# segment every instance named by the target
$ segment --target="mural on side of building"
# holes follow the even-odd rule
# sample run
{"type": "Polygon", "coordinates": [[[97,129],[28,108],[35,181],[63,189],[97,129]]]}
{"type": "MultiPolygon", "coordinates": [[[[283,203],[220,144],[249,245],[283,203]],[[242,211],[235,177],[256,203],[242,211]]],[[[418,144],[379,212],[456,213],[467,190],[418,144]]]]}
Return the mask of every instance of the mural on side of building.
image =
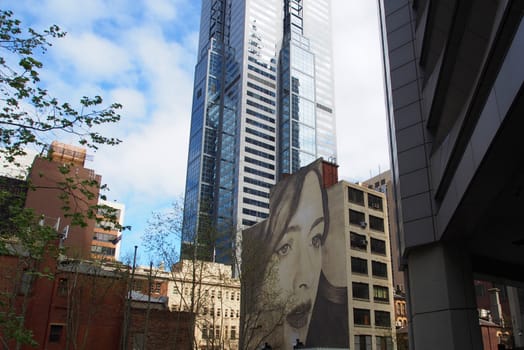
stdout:
{"type": "Polygon", "coordinates": [[[322,172],[322,160],[317,161],[279,182],[271,192],[269,218],[244,231],[242,237],[242,287],[243,291],[242,324],[242,347],[246,349],[255,349],[267,343],[274,349],[292,349],[298,342],[307,347],[340,347],[348,348],[349,332],[348,321],[348,301],[346,281],[345,258],[343,253],[337,257],[325,254],[345,240],[343,230],[330,227],[330,217],[326,191],[323,187],[322,172]]]}

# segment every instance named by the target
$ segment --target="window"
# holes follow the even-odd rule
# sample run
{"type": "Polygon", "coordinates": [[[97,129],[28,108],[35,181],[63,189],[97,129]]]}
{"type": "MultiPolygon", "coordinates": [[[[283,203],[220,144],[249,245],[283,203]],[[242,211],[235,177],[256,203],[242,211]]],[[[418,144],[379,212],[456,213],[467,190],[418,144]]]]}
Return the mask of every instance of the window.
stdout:
{"type": "Polygon", "coordinates": [[[68,279],[64,278],[60,278],[58,282],[57,291],[57,295],[60,296],[67,296],[68,294],[68,279]]]}
{"type": "Polygon", "coordinates": [[[368,271],[367,260],[359,258],[353,257],[351,257],[351,271],[355,273],[368,274],[368,271]]]}
{"type": "Polygon", "coordinates": [[[381,197],[373,195],[368,193],[368,207],[376,210],[383,211],[383,202],[381,197]]]}
{"type": "Polygon", "coordinates": [[[350,202],[364,206],[364,195],[363,191],[355,189],[355,188],[348,187],[348,196],[349,202],[350,202]]]}
{"type": "Polygon", "coordinates": [[[388,302],[389,300],[389,291],[387,287],[380,286],[374,285],[373,287],[374,301],[384,302],[388,302]]]}
{"type": "Polygon", "coordinates": [[[18,293],[22,295],[29,295],[31,291],[31,288],[33,280],[33,275],[32,273],[28,271],[24,271],[22,276],[18,290],[18,293]]]}
{"type": "Polygon", "coordinates": [[[349,209],[349,220],[351,224],[359,225],[363,227],[365,227],[365,214],[361,212],[349,209]]]}
{"type": "Polygon", "coordinates": [[[353,312],[354,316],[354,324],[357,325],[362,325],[369,326],[371,325],[370,318],[370,311],[371,310],[354,308],[353,312]]]}
{"type": "Polygon", "coordinates": [[[237,308],[236,313],[236,317],[239,318],[239,311],[237,308]]]}
{"type": "Polygon", "coordinates": [[[391,325],[390,313],[385,311],[375,311],[375,326],[382,327],[390,327],[391,325]]]}
{"type": "Polygon", "coordinates": [[[220,289],[218,292],[217,298],[220,299],[222,298],[222,292],[220,289]]]}
{"type": "Polygon", "coordinates": [[[382,277],[387,277],[387,265],[384,263],[379,262],[375,261],[372,261],[372,274],[373,276],[382,277]]]}
{"type": "Polygon", "coordinates": [[[354,339],[355,343],[355,350],[370,350],[372,349],[371,340],[371,336],[367,335],[355,335],[354,339]]]}
{"type": "Polygon", "coordinates": [[[202,327],[202,339],[208,339],[208,331],[207,324],[204,324],[202,327]]]}
{"type": "Polygon", "coordinates": [[[377,346],[377,350],[393,350],[393,345],[392,338],[390,337],[385,337],[377,336],[376,339],[377,346]]]}
{"type": "Polygon", "coordinates": [[[144,341],[145,343],[144,334],[142,333],[134,333],[133,336],[133,345],[132,350],[144,350],[144,341]]]}
{"type": "Polygon", "coordinates": [[[239,301],[240,299],[240,292],[237,292],[236,295],[236,300],[239,301]]]}
{"type": "Polygon", "coordinates": [[[235,293],[233,290],[231,293],[231,300],[234,300],[235,293]]]}
{"type": "Polygon", "coordinates": [[[236,339],[236,326],[231,326],[231,330],[230,337],[232,340],[236,339]]]}
{"type": "Polygon", "coordinates": [[[487,293],[485,293],[485,289],[483,285],[481,284],[476,284],[475,287],[476,296],[483,296],[487,293]]]}
{"type": "Polygon", "coordinates": [[[350,232],[350,244],[351,248],[358,249],[366,250],[367,248],[367,243],[368,243],[365,235],[362,235],[354,232],[350,232]]]}
{"type": "Polygon", "coordinates": [[[160,293],[161,289],[161,282],[152,282],[150,288],[150,293],[160,293]]]}
{"type": "Polygon", "coordinates": [[[50,327],[49,338],[49,342],[57,343],[61,341],[60,340],[62,333],[63,329],[63,325],[61,325],[51,324],[50,327]]]}
{"type": "Polygon", "coordinates": [[[220,327],[221,326],[217,325],[215,327],[215,338],[220,338],[220,327]]]}
{"type": "Polygon", "coordinates": [[[203,310],[202,314],[205,315],[208,313],[208,308],[207,307],[203,307],[203,310]]]}
{"type": "Polygon", "coordinates": [[[379,231],[384,232],[384,221],[382,218],[376,217],[372,215],[369,215],[369,224],[371,229],[379,231]]]}
{"type": "Polygon", "coordinates": [[[352,285],[352,290],[353,298],[370,300],[369,299],[369,285],[365,283],[361,283],[353,282],[352,285]]]}
{"type": "Polygon", "coordinates": [[[218,317],[221,315],[221,308],[218,308],[216,314],[218,317]]]}
{"type": "Polygon", "coordinates": [[[386,242],[382,240],[371,238],[371,252],[385,255],[386,253],[386,242]]]}

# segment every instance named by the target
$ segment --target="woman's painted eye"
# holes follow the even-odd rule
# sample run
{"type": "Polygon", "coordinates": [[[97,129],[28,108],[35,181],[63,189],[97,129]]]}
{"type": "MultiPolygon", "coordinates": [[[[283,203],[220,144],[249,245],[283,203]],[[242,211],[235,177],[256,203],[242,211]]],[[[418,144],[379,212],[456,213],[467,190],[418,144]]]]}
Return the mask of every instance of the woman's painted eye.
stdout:
{"type": "Polygon", "coordinates": [[[312,239],[312,243],[313,247],[318,248],[321,246],[322,240],[322,235],[320,234],[316,234],[312,239]]]}
{"type": "Polygon", "coordinates": [[[278,251],[276,251],[278,255],[283,256],[287,255],[291,249],[291,245],[287,243],[286,243],[281,246],[281,247],[276,250],[278,251]]]}

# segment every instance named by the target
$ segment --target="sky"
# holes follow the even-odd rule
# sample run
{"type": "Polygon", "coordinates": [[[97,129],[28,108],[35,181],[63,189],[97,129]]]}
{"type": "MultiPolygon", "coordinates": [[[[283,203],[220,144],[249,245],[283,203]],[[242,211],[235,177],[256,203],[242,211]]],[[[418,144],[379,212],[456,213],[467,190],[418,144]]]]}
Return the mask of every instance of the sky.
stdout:
{"type": "MultiPolygon", "coordinates": [[[[116,125],[103,127],[103,132],[123,140],[117,147],[102,147],[95,152],[91,150],[92,160],[87,162],[86,167],[94,169],[111,190],[105,193],[109,200],[125,203],[125,224],[133,228],[124,232],[120,256],[130,256],[134,245],[139,245],[139,256],[145,261],[145,253],[140,251],[142,234],[152,213],[165,211],[184,194],[194,66],[197,58],[198,27],[200,15],[200,0],[2,0],[2,9],[11,9],[24,25],[40,30],[52,24],[58,25],[68,33],[65,38],[53,41],[53,45],[41,59],[44,65],[40,78],[48,90],[62,101],[77,101],[83,96],[101,95],[107,103],[116,102],[123,104],[121,121],[116,125]]],[[[389,168],[383,81],[377,9],[377,1],[363,0],[332,0],[335,103],[339,173],[339,178],[353,182],[363,181],[389,168]]],[[[76,140],[60,135],[49,135],[49,143],[56,136],[61,142],[72,143],[76,140]]]]}

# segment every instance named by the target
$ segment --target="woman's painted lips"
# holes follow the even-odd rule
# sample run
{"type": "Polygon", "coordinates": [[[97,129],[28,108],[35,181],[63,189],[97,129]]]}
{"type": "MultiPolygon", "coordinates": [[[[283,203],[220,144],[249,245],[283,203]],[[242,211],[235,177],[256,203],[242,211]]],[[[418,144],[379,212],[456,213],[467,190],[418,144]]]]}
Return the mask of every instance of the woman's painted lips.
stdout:
{"type": "Polygon", "coordinates": [[[301,328],[306,326],[312,305],[310,301],[304,303],[300,304],[290,311],[286,317],[287,322],[294,328],[301,328]]]}

